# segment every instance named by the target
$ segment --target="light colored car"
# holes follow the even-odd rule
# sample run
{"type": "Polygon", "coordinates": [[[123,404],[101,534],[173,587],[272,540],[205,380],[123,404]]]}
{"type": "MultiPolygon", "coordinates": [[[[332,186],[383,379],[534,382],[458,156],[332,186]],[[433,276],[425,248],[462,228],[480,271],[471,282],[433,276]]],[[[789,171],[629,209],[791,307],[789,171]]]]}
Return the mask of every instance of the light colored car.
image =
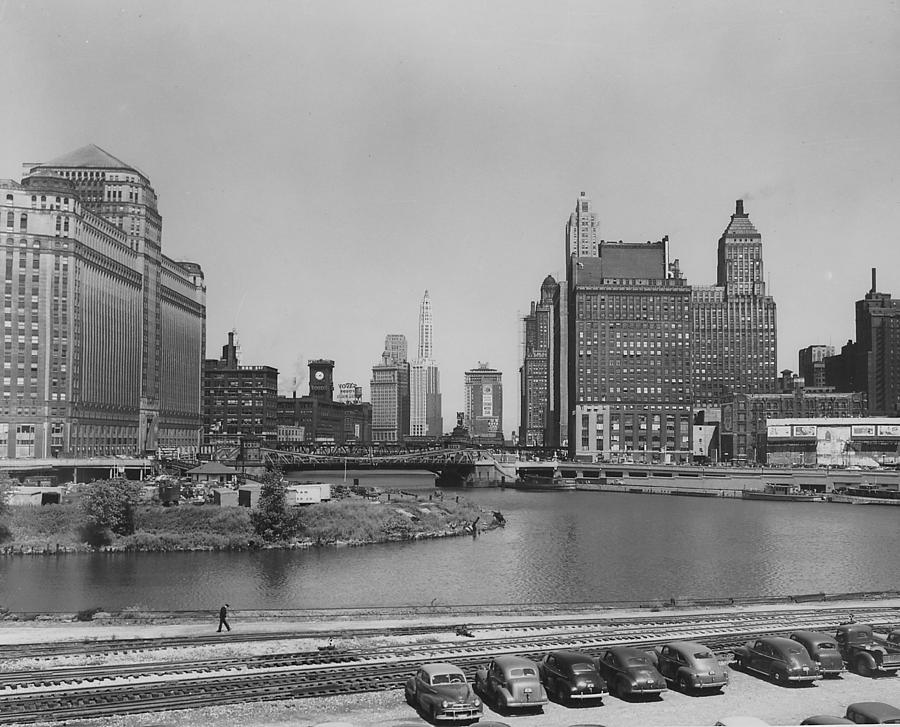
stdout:
{"type": "Polygon", "coordinates": [[[669,683],[677,685],[680,690],[686,693],[696,690],[717,690],[729,684],[729,674],[727,669],[709,648],[699,642],[681,641],[674,641],[657,648],[656,653],[657,661],[656,668],[669,683]]]}
{"type": "Polygon", "coordinates": [[[461,669],[450,663],[439,662],[422,665],[405,684],[405,697],[407,702],[432,721],[477,721],[482,715],[483,709],[482,704],[461,669]]]}
{"type": "Polygon", "coordinates": [[[548,702],[547,694],[540,680],[538,665],[526,658],[512,655],[504,655],[493,658],[487,667],[476,670],[474,689],[484,700],[501,709],[537,708],[548,702]]]}

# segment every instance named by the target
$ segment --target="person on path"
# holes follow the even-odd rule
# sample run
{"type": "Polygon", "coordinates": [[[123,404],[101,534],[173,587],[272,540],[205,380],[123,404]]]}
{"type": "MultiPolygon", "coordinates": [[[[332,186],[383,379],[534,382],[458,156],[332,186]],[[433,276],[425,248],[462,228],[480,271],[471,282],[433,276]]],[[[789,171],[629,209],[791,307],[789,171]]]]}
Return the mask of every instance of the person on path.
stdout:
{"type": "Polygon", "coordinates": [[[221,607],[219,613],[219,624],[217,632],[221,632],[224,624],[227,631],[231,631],[230,626],[227,621],[227,616],[229,606],[230,607],[227,603],[221,607]]]}

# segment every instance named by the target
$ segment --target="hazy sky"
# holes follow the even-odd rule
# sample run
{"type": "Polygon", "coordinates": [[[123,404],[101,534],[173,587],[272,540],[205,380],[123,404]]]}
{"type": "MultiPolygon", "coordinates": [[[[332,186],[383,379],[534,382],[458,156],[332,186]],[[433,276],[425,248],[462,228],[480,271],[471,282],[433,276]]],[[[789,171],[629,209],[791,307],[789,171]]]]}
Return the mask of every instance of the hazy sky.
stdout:
{"type": "Polygon", "coordinates": [[[900,14],[897,2],[422,2],[19,2],[0,0],[0,47],[3,53],[0,177],[20,178],[24,161],[45,161],[91,142],[146,172],[159,196],[165,254],[201,263],[206,276],[208,353],[217,357],[229,329],[237,328],[244,363],[277,366],[283,390],[307,391],[306,359],[334,358],[336,380],[367,385],[387,333],[404,333],[415,351],[418,307],[425,288],[432,296],[435,326],[434,351],[441,368],[445,429],[463,405],[463,371],[485,360],[504,373],[506,434],[517,426],[520,320],[546,274],[561,275],[565,256],[564,225],[581,190],[592,197],[601,220],[601,238],[640,241],[670,236],[670,249],[690,283],[714,283],[717,242],[739,197],[763,237],[764,269],[778,308],[779,368],[797,368],[797,349],[816,342],[839,345],[854,336],[853,303],[869,289],[871,267],[878,267],[879,289],[900,295],[900,14]]]}

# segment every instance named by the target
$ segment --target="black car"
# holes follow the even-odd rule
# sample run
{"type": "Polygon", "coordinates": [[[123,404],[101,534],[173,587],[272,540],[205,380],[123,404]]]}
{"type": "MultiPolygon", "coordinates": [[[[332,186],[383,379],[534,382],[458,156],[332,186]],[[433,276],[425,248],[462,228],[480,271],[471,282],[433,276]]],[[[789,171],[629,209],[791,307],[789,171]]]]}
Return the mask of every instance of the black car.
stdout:
{"type": "Polygon", "coordinates": [[[844,669],[844,663],[835,638],[825,633],[810,631],[796,631],[791,633],[789,638],[803,645],[812,659],[818,663],[820,671],[824,677],[839,675],[844,669]]]}
{"type": "Polygon", "coordinates": [[[657,696],[667,690],[666,680],[656,669],[647,653],[637,648],[621,646],[608,649],[602,652],[597,662],[601,674],[607,681],[611,693],[619,697],[646,696],[657,696]]]}
{"type": "Polygon", "coordinates": [[[562,704],[575,700],[595,700],[599,703],[607,692],[606,683],[599,673],[593,658],[586,654],[576,651],[560,650],[547,653],[538,664],[541,681],[545,687],[546,692],[562,704]]]}
{"type": "Polygon", "coordinates": [[[821,677],[819,666],[810,656],[805,647],[799,642],[783,637],[766,637],[747,642],[743,647],[739,647],[734,650],[735,667],[761,674],[780,684],[811,682],[821,677]]]}

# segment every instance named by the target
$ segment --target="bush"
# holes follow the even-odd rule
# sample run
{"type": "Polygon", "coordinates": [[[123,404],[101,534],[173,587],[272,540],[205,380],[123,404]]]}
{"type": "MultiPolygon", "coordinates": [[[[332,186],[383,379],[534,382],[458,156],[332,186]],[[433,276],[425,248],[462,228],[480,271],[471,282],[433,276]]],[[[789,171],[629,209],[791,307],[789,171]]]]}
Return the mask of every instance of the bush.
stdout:
{"type": "Polygon", "coordinates": [[[250,516],[255,533],[264,540],[268,542],[276,542],[290,540],[300,534],[302,527],[298,510],[286,508],[286,487],[280,476],[274,475],[267,478],[262,487],[257,509],[252,512],[250,516]]]}
{"type": "Polygon", "coordinates": [[[0,522],[0,543],[6,542],[12,539],[12,532],[8,526],[4,523],[0,522]]]}
{"type": "Polygon", "coordinates": [[[99,528],[108,529],[116,534],[127,535],[134,532],[134,513],[141,499],[142,489],[139,483],[126,480],[95,481],[86,488],[82,497],[82,507],[89,520],[99,528]]]}
{"type": "Polygon", "coordinates": [[[93,547],[109,546],[112,542],[112,534],[110,530],[93,521],[87,521],[80,526],[79,530],[79,534],[81,541],[93,547]]]}
{"type": "Polygon", "coordinates": [[[77,611],[76,618],[77,621],[92,621],[95,614],[100,612],[103,610],[102,607],[92,607],[94,608],[85,609],[78,612],[77,611]]]}

